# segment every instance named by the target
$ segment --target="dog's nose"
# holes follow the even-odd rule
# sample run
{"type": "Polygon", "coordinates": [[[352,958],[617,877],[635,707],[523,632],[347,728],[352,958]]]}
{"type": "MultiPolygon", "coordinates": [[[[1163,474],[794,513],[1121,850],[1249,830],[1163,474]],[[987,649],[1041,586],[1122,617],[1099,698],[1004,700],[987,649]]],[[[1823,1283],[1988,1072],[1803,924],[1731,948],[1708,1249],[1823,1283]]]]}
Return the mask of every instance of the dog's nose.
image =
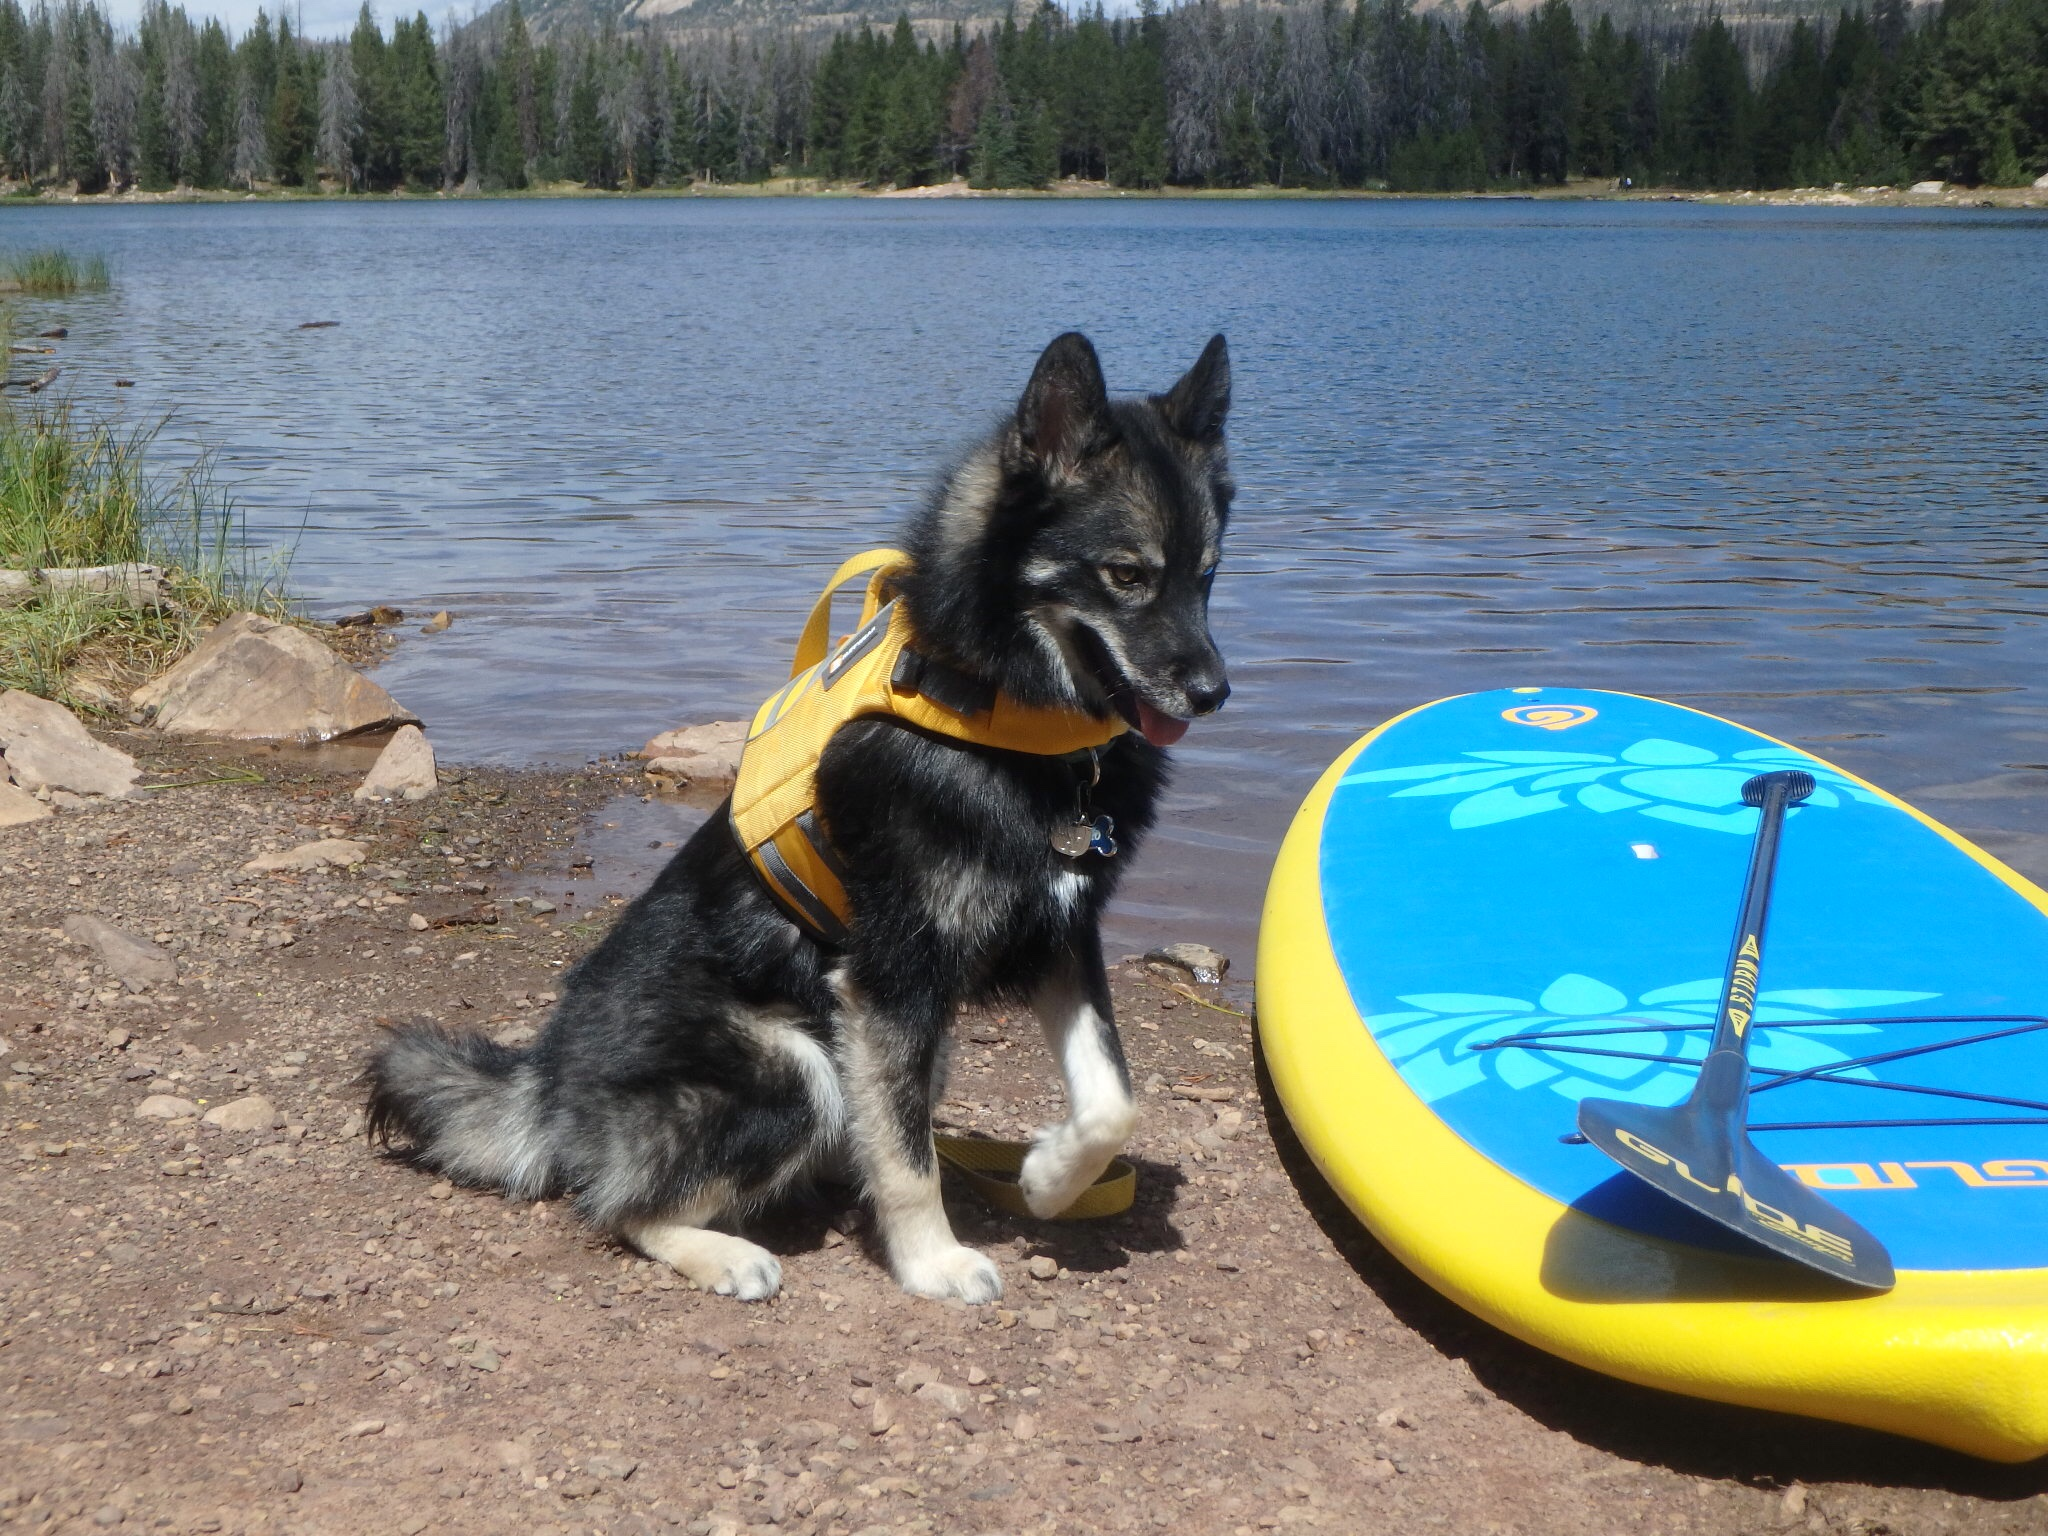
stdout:
{"type": "Polygon", "coordinates": [[[1195,716],[1206,716],[1219,710],[1230,695],[1230,688],[1226,680],[1219,677],[1213,680],[1201,679],[1190,681],[1186,693],[1195,716]]]}

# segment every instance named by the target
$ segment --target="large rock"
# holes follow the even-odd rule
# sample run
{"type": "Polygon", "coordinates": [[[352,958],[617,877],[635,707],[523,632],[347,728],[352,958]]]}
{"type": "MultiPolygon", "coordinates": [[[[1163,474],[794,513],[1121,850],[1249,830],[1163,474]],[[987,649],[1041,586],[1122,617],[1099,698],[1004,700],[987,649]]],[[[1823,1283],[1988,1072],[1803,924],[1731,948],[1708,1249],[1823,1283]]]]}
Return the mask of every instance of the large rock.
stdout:
{"type": "Polygon", "coordinates": [[[1945,181],[1921,181],[1911,185],[1908,190],[1911,195],[1922,196],[1933,196],[1942,194],[1946,189],[1945,181]]]}
{"type": "Polygon", "coordinates": [[[648,774],[687,782],[730,781],[736,777],[749,726],[746,722],[714,722],[706,724],[679,727],[652,738],[637,755],[646,761],[648,774]]]}
{"type": "Polygon", "coordinates": [[[151,985],[168,984],[176,979],[177,967],[174,957],[149,940],[120,928],[98,917],[86,914],[75,914],[64,919],[63,930],[67,937],[95,948],[108,970],[132,992],[141,992],[151,985]]]}
{"type": "Polygon", "coordinates": [[[51,788],[118,798],[135,798],[140,794],[133,785],[140,772],[130,756],[95,740],[68,710],[56,703],[19,690],[0,692],[0,752],[14,781],[24,789],[51,788]]]}
{"type": "Polygon", "coordinates": [[[317,639],[298,629],[245,611],[220,622],[187,658],[130,696],[134,706],[154,711],[154,725],[170,734],[270,741],[321,741],[419,721],[380,687],[351,668],[317,639]]]}
{"type": "Polygon", "coordinates": [[[24,606],[35,599],[36,590],[32,572],[24,570],[0,570],[0,610],[24,606]]]}
{"type": "Polygon", "coordinates": [[[362,784],[355,790],[353,798],[359,801],[403,799],[412,802],[422,799],[439,789],[433,749],[418,726],[407,725],[398,730],[376,760],[362,784]]]}
{"type": "Polygon", "coordinates": [[[2048,174],[2043,174],[2032,182],[2032,189],[2039,191],[2048,191],[2048,174]]]}
{"type": "Polygon", "coordinates": [[[0,828],[23,824],[42,819],[54,814],[52,807],[15,786],[6,778],[4,764],[0,764],[0,828]]]}

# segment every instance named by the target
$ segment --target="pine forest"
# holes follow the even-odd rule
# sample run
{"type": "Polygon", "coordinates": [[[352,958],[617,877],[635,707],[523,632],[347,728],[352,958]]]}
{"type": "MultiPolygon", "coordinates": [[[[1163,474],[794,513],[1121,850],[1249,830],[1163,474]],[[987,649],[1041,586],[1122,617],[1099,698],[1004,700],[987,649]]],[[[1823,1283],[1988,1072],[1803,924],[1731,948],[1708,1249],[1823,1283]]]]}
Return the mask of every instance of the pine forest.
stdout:
{"type": "Polygon", "coordinates": [[[1895,0],[1818,19],[1729,21],[1711,12],[1623,23],[1552,0],[1519,15],[1482,6],[1422,12],[1399,0],[1252,5],[1203,0],[1122,17],[1052,7],[986,24],[823,31],[794,25],[710,34],[610,25],[533,29],[512,0],[437,32],[422,14],[383,27],[366,5],[350,36],[316,41],[262,15],[241,35],[155,0],[132,31],[116,27],[88,0],[31,8],[0,0],[0,175],[19,192],[246,188],[327,193],[679,188],[798,177],[841,186],[909,187],[964,178],[979,188],[1041,189],[1068,177],[1120,187],[1495,190],[1561,185],[1578,178],[1705,190],[1940,180],[2015,186],[2048,169],[2048,0],[1954,0],[1914,10],[1895,0]]]}

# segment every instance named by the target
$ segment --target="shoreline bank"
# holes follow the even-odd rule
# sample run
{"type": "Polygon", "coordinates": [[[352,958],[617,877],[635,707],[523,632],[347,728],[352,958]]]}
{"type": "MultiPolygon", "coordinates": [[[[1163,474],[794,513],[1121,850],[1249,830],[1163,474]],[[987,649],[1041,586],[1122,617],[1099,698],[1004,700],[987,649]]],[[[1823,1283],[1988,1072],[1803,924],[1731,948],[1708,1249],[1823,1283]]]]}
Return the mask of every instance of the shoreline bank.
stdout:
{"type": "MultiPolygon", "coordinates": [[[[523,1043],[627,894],[592,845],[618,772],[465,772],[432,801],[378,807],[351,801],[352,775],[279,758],[258,781],[221,782],[216,751],[110,731],[156,778],[190,785],[0,833],[0,1069],[13,1169],[0,1190],[5,1512],[16,1520],[281,1536],[393,1524],[402,1532],[794,1533],[1121,1530],[1151,1513],[1192,1531],[1445,1527],[1555,1536],[1637,1525],[1645,1508],[1674,1512],[1699,1536],[1738,1536],[1824,1510],[1829,1529],[2023,1528],[2046,1508],[2038,1469],[1992,1467],[1861,1431],[1686,1401],[1589,1375],[1498,1335],[1420,1286],[1341,1210],[1268,1107],[1241,989],[1187,986],[1127,963],[1112,972],[1117,1009],[1141,1097],[1138,1206],[1122,1218],[1069,1224],[1012,1221],[949,1187],[959,1234],[997,1257],[1008,1294],[993,1308],[942,1306],[902,1296],[878,1265],[856,1205],[834,1190],[753,1230],[784,1259],[783,1294],[755,1307],[705,1295],[574,1223],[564,1207],[451,1188],[365,1147],[353,1074],[387,1022],[421,1017],[523,1043]],[[148,938],[174,974],[132,988],[63,930],[80,913],[148,938]],[[244,864],[328,836],[362,847],[354,865],[257,873],[244,864]]],[[[1055,1077],[1028,1018],[998,1010],[962,1016],[941,1127],[1015,1137],[1060,1112],[1055,1077]]]]}
{"type": "Polygon", "coordinates": [[[903,188],[878,188],[800,178],[779,178],[765,183],[712,184],[617,191],[569,185],[498,191],[346,193],[279,188],[252,191],[182,188],[158,192],[128,191],[85,195],[48,189],[33,193],[0,191],[0,208],[265,203],[323,205],[399,203],[733,199],[1098,201],[1105,200],[1249,202],[1559,202],[1690,203],[1735,206],[2048,209],[2048,187],[1966,187],[1943,183],[1937,192],[1896,187],[1808,187],[1766,190],[1704,190],[1675,187],[1617,189],[1608,182],[1577,182],[1562,186],[1481,191],[1415,192],[1363,189],[1161,187],[1150,189],[1119,188],[1105,183],[1068,181],[1040,189],[975,189],[962,182],[903,188]]]}

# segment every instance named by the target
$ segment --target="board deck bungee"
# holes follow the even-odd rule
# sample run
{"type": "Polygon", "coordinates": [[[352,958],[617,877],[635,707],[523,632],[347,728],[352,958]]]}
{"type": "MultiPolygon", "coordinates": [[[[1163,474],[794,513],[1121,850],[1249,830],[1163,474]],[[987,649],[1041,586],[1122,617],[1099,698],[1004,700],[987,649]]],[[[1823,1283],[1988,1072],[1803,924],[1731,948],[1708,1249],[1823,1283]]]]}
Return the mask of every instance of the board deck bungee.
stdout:
{"type": "Polygon", "coordinates": [[[1268,895],[1259,949],[1259,1030],[1277,1091],[1308,1152],[1354,1211],[1403,1262],[1458,1303],[1533,1344],[1607,1374],[1692,1395],[1866,1425],[2008,1462],[2048,1453],[2048,893],[1902,801],[1793,747],[1708,714],[1630,695],[1550,687],[1466,695],[1399,715],[1345,752],[1309,795],[1283,846],[1268,895]],[[1857,1291],[1764,1253],[1638,1181],[1573,1132],[1581,1098],[1676,1106],[1692,1091],[1721,993],[1729,927],[1758,818],[1740,791],[1755,774],[1796,768],[1815,777],[1814,795],[1787,814],[1751,1043],[1750,1136],[1770,1160],[1881,1240],[1898,1268],[1892,1291],[1857,1291]]]}

